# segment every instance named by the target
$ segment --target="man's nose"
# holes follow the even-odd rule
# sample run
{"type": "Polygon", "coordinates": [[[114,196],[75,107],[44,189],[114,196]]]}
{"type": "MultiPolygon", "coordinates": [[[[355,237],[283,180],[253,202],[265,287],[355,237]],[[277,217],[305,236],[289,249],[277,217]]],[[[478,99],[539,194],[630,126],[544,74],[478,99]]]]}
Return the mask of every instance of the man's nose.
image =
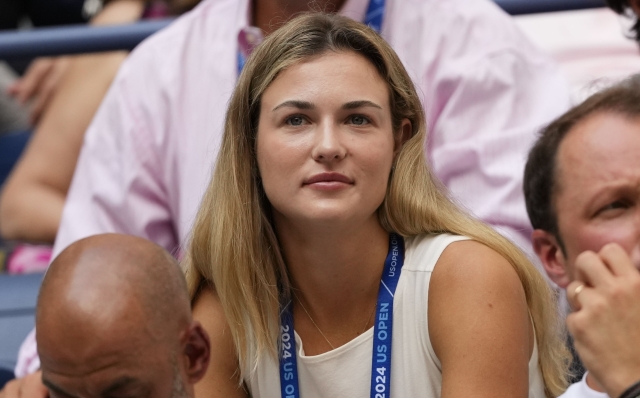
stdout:
{"type": "Polygon", "coordinates": [[[325,162],[343,159],[346,155],[347,151],[343,141],[344,139],[338,126],[332,121],[326,120],[321,122],[316,130],[314,140],[314,147],[312,153],[312,157],[317,161],[325,162]]]}

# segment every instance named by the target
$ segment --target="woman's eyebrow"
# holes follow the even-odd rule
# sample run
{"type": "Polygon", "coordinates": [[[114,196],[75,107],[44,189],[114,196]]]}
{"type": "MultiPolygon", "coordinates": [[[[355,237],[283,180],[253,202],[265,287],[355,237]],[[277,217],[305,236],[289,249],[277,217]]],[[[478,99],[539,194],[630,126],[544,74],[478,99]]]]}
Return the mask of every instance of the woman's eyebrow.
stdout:
{"type": "Polygon", "coordinates": [[[372,107],[380,109],[382,109],[382,107],[375,103],[367,100],[360,100],[358,101],[353,101],[345,103],[342,107],[342,109],[355,109],[365,107],[372,107]]]}
{"type": "Polygon", "coordinates": [[[307,110],[316,108],[315,107],[315,105],[311,103],[306,101],[294,100],[289,100],[282,103],[275,107],[272,111],[275,111],[281,108],[286,107],[290,107],[307,110]]]}

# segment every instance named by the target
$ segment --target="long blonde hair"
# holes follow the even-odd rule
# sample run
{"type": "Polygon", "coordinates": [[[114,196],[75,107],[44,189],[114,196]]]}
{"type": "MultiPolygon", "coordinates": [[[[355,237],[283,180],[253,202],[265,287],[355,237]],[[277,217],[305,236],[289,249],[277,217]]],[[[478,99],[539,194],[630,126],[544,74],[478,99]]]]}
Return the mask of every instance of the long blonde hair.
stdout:
{"type": "Polygon", "coordinates": [[[353,51],[363,56],[372,63],[389,86],[393,125],[396,132],[405,118],[411,122],[413,133],[397,156],[385,199],[378,211],[381,223],[387,231],[394,231],[405,237],[431,233],[449,233],[467,236],[493,249],[509,261],[521,280],[535,329],[541,368],[548,396],[558,396],[566,387],[567,350],[564,345],[553,292],[538,271],[514,245],[483,223],[468,216],[452,202],[431,172],[425,159],[424,144],[426,137],[425,115],[414,85],[396,54],[379,35],[366,26],[343,17],[318,13],[300,15],[269,36],[251,55],[242,72],[230,102],[226,117],[224,134],[214,173],[198,213],[185,261],[185,270],[190,293],[193,300],[204,282],[210,283],[215,290],[223,307],[235,345],[243,373],[255,368],[261,356],[267,354],[276,356],[280,302],[290,294],[287,271],[272,224],[270,206],[262,187],[256,160],[256,136],[261,96],[277,75],[290,66],[331,51],[336,52],[353,51]]]}

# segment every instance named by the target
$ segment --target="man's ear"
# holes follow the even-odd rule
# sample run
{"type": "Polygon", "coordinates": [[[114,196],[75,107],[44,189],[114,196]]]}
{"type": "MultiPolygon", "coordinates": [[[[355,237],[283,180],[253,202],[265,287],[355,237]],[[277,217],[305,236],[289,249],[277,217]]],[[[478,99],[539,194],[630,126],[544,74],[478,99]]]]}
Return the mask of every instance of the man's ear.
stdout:
{"type": "Polygon", "coordinates": [[[539,229],[535,229],[532,234],[532,242],[534,250],[541,262],[549,278],[561,288],[565,289],[571,281],[570,276],[566,268],[566,263],[564,254],[555,236],[549,232],[539,229]]]}
{"type": "Polygon", "coordinates": [[[404,144],[411,138],[412,134],[412,125],[408,118],[402,120],[401,126],[398,132],[395,137],[394,150],[394,156],[397,156],[401,149],[404,144]]]}
{"type": "Polygon", "coordinates": [[[194,384],[200,380],[205,374],[209,365],[210,355],[210,340],[207,333],[198,321],[193,321],[185,333],[183,340],[183,354],[188,360],[185,372],[190,384],[194,384]]]}

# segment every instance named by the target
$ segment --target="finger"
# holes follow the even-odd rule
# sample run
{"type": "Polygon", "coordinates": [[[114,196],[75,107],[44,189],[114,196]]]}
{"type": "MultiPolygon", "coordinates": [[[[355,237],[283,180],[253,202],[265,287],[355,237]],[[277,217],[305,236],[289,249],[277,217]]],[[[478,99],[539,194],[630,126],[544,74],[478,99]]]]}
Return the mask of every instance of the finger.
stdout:
{"type": "Polygon", "coordinates": [[[575,267],[576,279],[585,282],[588,286],[597,287],[595,286],[607,285],[613,283],[613,275],[598,254],[591,251],[587,251],[579,254],[575,261],[575,267]]]}
{"type": "Polygon", "coordinates": [[[621,246],[615,243],[611,243],[604,246],[599,252],[599,256],[608,267],[613,275],[622,277],[637,273],[637,272],[629,256],[621,246]]]}
{"type": "Polygon", "coordinates": [[[42,382],[41,370],[35,373],[28,376],[24,379],[21,398],[44,398],[48,396],[48,391],[42,382]]]}
{"type": "Polygon", "coordinates": [[[19,396],[19,386],[20,380],[16,379],[18,380],[13,380],[6,384],[3,390],[4,393],[3,398],[18,398],[19,396]]]}
{"type": "Polygon", "coordinates": [[[7,86],[6,91],[5,91],[7,95],[14,97],[18,93],[19,87],[19,81],[20,80],[16,81],[7,86]]]}
{"type": "Polygon", "coordinates": [[[42,58],[35,61],[19,82],[19,91],[17,95],[17,100],[23,104],[31,98],[38,89],[41,83],[51,70],[53,66],[53,61],[49,58],[42,58]]]}

